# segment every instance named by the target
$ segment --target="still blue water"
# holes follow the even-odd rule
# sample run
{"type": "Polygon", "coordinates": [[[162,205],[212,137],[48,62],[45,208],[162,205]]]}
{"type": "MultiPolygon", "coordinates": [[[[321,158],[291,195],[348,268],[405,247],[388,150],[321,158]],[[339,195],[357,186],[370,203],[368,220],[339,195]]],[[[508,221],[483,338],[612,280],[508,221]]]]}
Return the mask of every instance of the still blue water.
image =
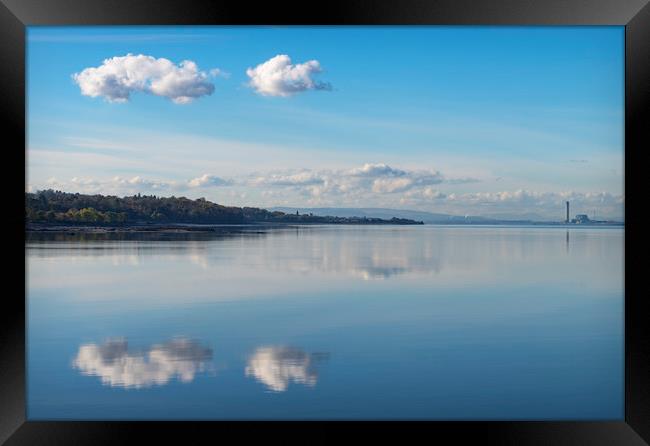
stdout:
{"type": "Polygon", "coordinates": [[[374,419],[622,419],[624,407],[624,337],[623,228],[500,227],[424,226],[319,226],[263,230],[258,228],[214,234],[82,235],[32,235],[27,241],[27,415],[29,419],[374,419]]]}

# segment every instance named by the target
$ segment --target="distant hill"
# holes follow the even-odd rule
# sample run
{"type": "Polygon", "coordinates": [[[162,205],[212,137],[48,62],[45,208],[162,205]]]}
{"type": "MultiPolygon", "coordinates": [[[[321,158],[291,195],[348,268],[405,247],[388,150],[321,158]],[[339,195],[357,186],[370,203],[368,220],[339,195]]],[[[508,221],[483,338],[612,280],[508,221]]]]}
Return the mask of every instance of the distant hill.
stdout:
{"type": "Polygon", "coordinates": [[[241,207],[223,206],[201,198],[194,200],[183,197],[162,197],[139,195],[122,197],[98,195],[90,195],[49,190],[26,194],[26,205],[25,214],[27,223],[58,225],[67,224],[78,225],[121,226],[147,224],[220,224],[277,223],[312,224],[422,224],[421,221],[398,217],[383,218],[362,216],[334,216],[312,215],[306,213],[274,211],[251,207],[241,207]]]}
{"type": "Polygon", "coordinates": [[[489,219],[498,220],[523,220],[539,222],[554,222],[561,221],[562,217],[561,215],[554,219],[546,217],[537,213],[532,212],[524,213],[511,213],[504,212],[500,213],[495,213],[485,214],[484,217],[489,219]]]}
{"type": "Polygon", "coordinates": [[[381,208],[303,208],[281,207],[271,207],[269,211],[278,211],[288,213],[294,213],[297,211],[301,213],[311,213],[314,215],[329,215],[343,217],[362,217],[388,219],[393,218],[404,218],[418,220],[428,224],[455,223],[497,223],[501,220],[477,216],[456,216],[448,214],[424,212],[424,211],[405,210],[381,208]]]}
{"type": "MultiPolygon", "coordinates": [[[[315,208],[271,207],[268,211],[277,211],[291,214],[296,212],[317,215],[327,215],[343,217],[361,217],[387,219],[394,218],[403,218],[421,221],[427,224],[473,224],[496,225],[539,224],[564,225],[564,218],[552,219],[533,212],[525,213],[495,213],[482,216],[458,216],[440,213],[433,213],[422,211],[381,208],[337,208],[331,207],[315,208]]],[[[623,225],[621,221],[591,221],[586,224],[609,225],[623,225]]]]}

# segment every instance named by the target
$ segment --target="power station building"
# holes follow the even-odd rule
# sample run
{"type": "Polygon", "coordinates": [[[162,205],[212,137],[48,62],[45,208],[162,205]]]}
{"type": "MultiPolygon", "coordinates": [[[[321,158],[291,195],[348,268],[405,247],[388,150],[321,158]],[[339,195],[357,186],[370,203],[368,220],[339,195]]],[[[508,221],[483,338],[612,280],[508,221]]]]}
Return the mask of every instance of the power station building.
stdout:
{"type": "Polygon", "coordinates": [[[565,223],[568,224],[572,223],[573,224],[583,224],[592,222],[593,221],[588,218],[588,215],[584,214],[577,214],[574,219],[570,219],[570,205],[569,201],[566,201],[566,214],[565,223]]]}

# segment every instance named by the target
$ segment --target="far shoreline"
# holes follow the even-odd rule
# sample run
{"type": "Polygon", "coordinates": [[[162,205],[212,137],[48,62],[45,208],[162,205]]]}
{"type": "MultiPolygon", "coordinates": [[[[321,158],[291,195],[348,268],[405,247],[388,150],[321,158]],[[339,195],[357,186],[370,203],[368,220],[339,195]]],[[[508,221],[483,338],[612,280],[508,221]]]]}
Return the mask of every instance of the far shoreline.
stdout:
{"type": "Polygon", "coordinates": [[[398,223],[387,221],[386,222],[368,223],[342,223],[302,222],[298,223],[290,222],[263,222],[232,224],[204,224],[184,223],[162,224],[131,224],[115,226],[71,225],[67,224],[57,225],[49,225],[28,223],[25,228],[26,232],[64,232],[97,233],[136,232],[218,232],[230,229],[261,229],[298,227],[313,226],[380,226],[421,226],[425,223],[420,222],[408,223],[398,223]]]}
{"type": "Polygon", "coordinates": [[[226,224],[200,224],[184,223],[162,224],[134,224],[109,226],[77,225],[62,224],[60,225],[28,223],[25,228],[25,232],[54,233],[134,233],[138,232],[155,233],[177,233],[220,232],[231,230],[284,228],[318,226],[351,226],[360,227],[371,226],[375,227],[388,226],[436,226],[459,227],[532,227],[530,226],[567,229],[588,228],[625,228],[625,223],[593,224],[572,224],[548,222],[475,223],[423,223],[419,222],[410,224],[388,222],[384,223],[313,223],[273,222],[275,223],[260,222],[258,223],[226,224]]]}

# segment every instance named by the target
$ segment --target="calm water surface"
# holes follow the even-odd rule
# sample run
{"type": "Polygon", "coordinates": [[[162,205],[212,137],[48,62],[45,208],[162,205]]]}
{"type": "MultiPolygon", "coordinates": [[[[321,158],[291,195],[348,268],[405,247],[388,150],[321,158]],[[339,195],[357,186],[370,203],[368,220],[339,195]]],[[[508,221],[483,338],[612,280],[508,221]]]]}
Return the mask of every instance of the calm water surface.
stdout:
{"type": "Polygon", "coordinates": [[[220,234],[76,235],[32,234],[26,244],[28,292],[27,301],[28,419],[486,419],[623,419],[623,250],[624,230],[617,228],[382,226],[313,226],[267,230],[251,229],[220,234]]]}

